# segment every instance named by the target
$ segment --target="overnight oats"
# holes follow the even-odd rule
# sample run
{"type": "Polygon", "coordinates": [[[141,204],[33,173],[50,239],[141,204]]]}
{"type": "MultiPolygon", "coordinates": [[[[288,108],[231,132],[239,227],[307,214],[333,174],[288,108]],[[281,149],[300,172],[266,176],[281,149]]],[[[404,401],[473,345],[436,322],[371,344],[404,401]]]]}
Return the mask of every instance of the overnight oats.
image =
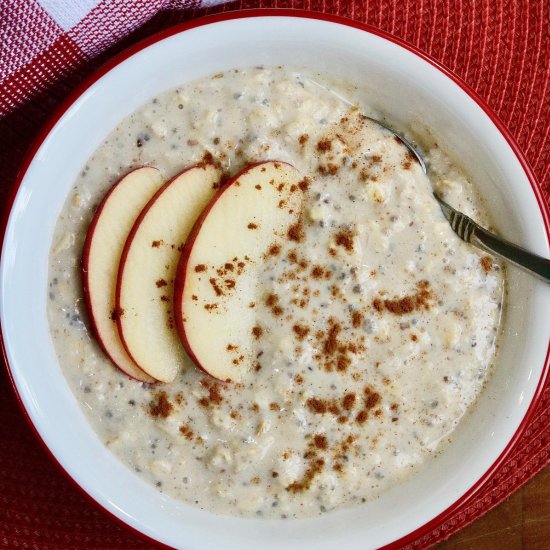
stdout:
{"type": "Polygon", "coordinates": [[[398,138],[367,118],[368,106],[353,107],[325,88],[337,88],[339,95],[354,101],[357,93],[351,85],[331,83],[328,77],[285,67],[256,67],[217,74],[163,93],[118,124],[83,168],[58,219],[51,251],[48,313],[53,341],[66,379],[99,437],[121,461],[164,493],[216,513],[271,518],[306,517],[369,500],[394,487],[437,456],[482,390],[495,358],[505,284],[502,266],[461,240],[452,232],[431,192],[434,185],[446,201],[487,226],[490,221],[468,179],[433,142],[425,144],[431,182],[398,138]],[[81,262],[89,227],[108,190],[130,172],[153,178],[142,182],[159,201],[141,212],[122,253],[110,267],[117,291],[105,289],[103,308],[111,307],[105,329],[128,353],[123,374],[104,353],[109,347],[85,304],[81,262]],[[186,217],[185,241],[171,236],[168,220],[186,217]],[[134,313],[133,304],[145,304],[147,315],[134,313]],[[136,281],[145,273],[152,279],[141,288],[136,281]],[[190,203],[199,205],[191,218],[190,203]]]}

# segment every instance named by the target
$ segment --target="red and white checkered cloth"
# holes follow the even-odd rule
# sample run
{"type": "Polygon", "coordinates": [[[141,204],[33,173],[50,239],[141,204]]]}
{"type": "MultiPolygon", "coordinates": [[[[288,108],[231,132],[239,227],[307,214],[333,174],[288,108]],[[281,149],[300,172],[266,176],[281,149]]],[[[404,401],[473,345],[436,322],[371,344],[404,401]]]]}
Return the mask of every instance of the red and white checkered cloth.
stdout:
{"type": "MultiPolygon", "coordinates": [[[[514,135],[541,184],[546,202],[550,202],[550,11],[546,0],[0,0],[0,204],[4,203],[26,152],[38,130],[64,97],[110,55],[159,30],[213,11],[263,7],[296,8],[321,11],[346,17],[375,26],[418,47],[455,72],[483,97],[514,135]]],[[[65,549],[114,548],[146,548],[146,544],[117,526],[90,505],[54,467],[37,442],[19,410],[8,379],[0,367],[0,547],[65,549]]],[[[501,502],[550,462],[550,380],[528,427],[503,464],[478,494],[408,546],[412,549],[424,548],[449,536],[501,502]]]]}
{"type": "Polygon", "coordinates": [[[221,3],[225,0],[0,0],[0,116],[7,113],[53,82],[61,75],[95,57],[143,25],[162,10],[189,10],[221,3]]]}

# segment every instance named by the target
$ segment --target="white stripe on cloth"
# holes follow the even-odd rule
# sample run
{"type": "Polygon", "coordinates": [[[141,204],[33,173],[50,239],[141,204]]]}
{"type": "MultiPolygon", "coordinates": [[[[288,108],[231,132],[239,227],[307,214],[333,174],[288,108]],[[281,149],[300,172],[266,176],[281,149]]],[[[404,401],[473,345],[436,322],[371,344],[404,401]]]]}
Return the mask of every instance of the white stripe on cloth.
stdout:
{"type": "Polygon", "coordinates": [[[63,30],[67,31],[84,18],[93,8],[99,4],[102,0],[37,0],[42,7],[56,22],[63,30]]]}

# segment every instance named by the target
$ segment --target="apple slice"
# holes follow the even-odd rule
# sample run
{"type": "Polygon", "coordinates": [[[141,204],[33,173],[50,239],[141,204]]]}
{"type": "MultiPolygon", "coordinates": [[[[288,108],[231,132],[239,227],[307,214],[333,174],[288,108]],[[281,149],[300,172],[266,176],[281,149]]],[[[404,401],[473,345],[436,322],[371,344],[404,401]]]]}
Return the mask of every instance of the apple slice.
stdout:
{"type": "Polygon", "coordinates": [[[163,183],[163,178],[157,169],[150,167],[143,167],[130,172],[111,188],[99,206],[89,227],[84,246],[82,261],[82,278],[85,298],[93,331],[100,346],[112,362],[126,374],[138,380],[151,383],[156,381],[140,369],[128,355],[120,339],[116,323],[115,294],[118,269],[123,248],[129,233],[139,213],[163,183]]]}
{"type": "Polygon", "coordinates": [[[267,254],[277,254],[286,238],[300,242],[303,238],[302,215],[303,195],[308,183],[293,166],[282,162],[270,161],[251,166],[225,184],[219,193],[199,218],[184,248],[177,274],[174,298],[175,319],[180,337],[188,354],[200,368],[216,378],[226,381],[240,381],[255,366],[256,358],[253,351],[254,339],[257,334],[255,305],[262,297],[262,290],[257,283],[267,254]]]}
{"type": "Polygon", "coordinates": [[[173,305],[173,283],[182,248],[196,219],[214,195],[221,176],[220,170],[209,164],[201,164],[184,171],[163,186],[143,209],[131,231],[122,254],[118,276],[116,295],[118,329],[123,343],[128,353],[139,367],[149,375],[162,382],[171,382],[184,364],[185,355],[174,326],[173,305]]]}

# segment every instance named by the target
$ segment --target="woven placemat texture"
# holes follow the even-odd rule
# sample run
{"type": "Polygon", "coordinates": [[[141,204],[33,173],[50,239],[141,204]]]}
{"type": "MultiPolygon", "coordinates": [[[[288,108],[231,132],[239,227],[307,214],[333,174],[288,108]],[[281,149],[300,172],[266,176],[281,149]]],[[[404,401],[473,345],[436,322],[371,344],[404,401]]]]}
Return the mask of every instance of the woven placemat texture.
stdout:
{"type": "MultiPolygon", "coordinates": [[[[15,178],[25,152],[40,127],[64,97],[107,58],[135,41],[174,24],[211,13],[242,8],[273,7],[300,8],[340,15],[373,25],[405,40],[426,52],[461,77],[489,104],[516,138],[541,185],[547,202],[550,198],[550,112],[549,108],[550,72],[550,11],[545,0],[468,0],[276,1],[233,2],[212,8],[193,8],[194,2],[169,3],[169,9],[163,9],[164,2],[154,2],[156,9],[148,12],[141,26],[127,25],[116,44],[100,54],[80,55],[69,42],[61,42],[48,52],[39,67],[22,64],[20,70],[23,80],[39,83],[39,87],[12,89],[4,97],[4,108],[8,113],[0,119],[0,201],[6,202],[8,189],[15,178]]],[[[66,549],[141,548],[149,545],[113,522],[83,497],[59,471],[36,440],[19,409],[6,374],[2,370],[0,379],[0,546],[15,548],[66,549]]],[[[457,511],[440,526],[418,539],[408,548],[423,548],[445,538],[498,504],[550,462],[550,388],[548,384],[527,430],[501,468],[471,502],[457,511]]],[[[0,6],[0,28],[25,18],[25,13],[8,13],[9,0],[0,6]]],[[[1,56],[0,68],[9,58],[1,56]]]]}

